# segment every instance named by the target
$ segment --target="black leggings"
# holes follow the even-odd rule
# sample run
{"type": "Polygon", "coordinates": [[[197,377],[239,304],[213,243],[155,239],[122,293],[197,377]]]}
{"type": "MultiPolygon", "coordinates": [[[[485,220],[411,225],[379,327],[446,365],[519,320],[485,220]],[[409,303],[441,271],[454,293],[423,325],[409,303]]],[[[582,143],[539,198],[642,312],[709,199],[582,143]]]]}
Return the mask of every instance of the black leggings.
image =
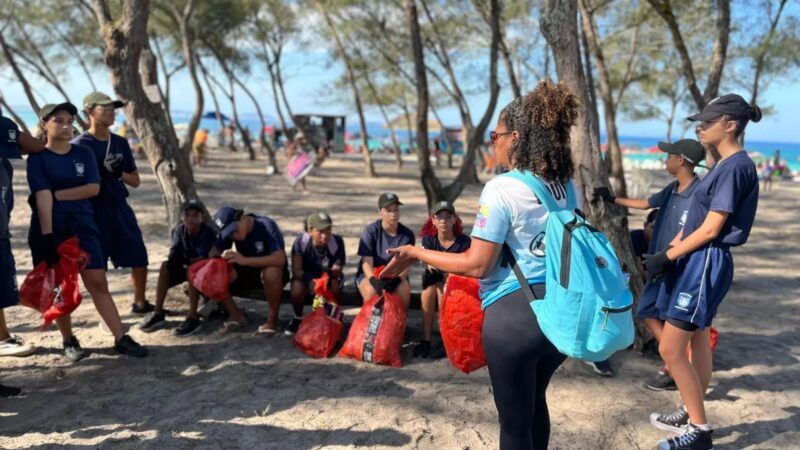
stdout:
{"type": "MultiPolygon", "coordinates": [[[[550,423],[546,397],[546,390],[553,374],[567,357],[558,352],[542,332],[530,305],[520,290],[498,300],[486,309],[482,330],[482,339],[501,428],[500,450],[536,450],[547,449],[550,431],[550,423]]],[[[544,294],[544,285],[533,285],[536,298],[542,298],[544,294]]]]}

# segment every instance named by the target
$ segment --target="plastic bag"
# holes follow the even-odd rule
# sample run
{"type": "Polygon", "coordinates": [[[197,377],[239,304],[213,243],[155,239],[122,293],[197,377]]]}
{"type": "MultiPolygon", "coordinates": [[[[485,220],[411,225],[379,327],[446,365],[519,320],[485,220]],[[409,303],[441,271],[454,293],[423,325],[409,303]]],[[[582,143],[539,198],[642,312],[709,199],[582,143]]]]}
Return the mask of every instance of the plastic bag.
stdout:
{"type": "Polygon", "coordinates": [[[402,360],[400,352],[405,332],[406,322],[406,312],[401,299],[397,295],[383,291],[383,295],[376,295],[365,303],[352,325],[345,343],[337,356],[344,357],[349,357],[357,360],[396,367],[402,367],[402,360]]]}
{"type": "Polygon", "coordinates": [[[481,308],[481,303],[479,295],[479,283],[477,279],[464,277],[456,275],[449,275],[442,300],[439,317],[440,323],[440,329],[447,356],[452,365],[465,373],[469,373],[486,365],[485,355],[482,345],[482,326],[484,314],[481,308]]]}
{"type": "Polygon", "coordinates": [[[191,264],[188,268],[188,280],[198,291],[210,298],[219,301],[224,301],[229,292],[229,266],[227,260],[220,258],[209,258],[191,264]]]}
{"type": "Polygon", "coordinates": [[[302,351],[310,356],[317,358],[324,358],[329,356],[335,347],[339,340],[343,329],[343,323],[340,321],[328,316],[325,308],[320,308],[315,310],[303,319],[296,334],[293,339],[296,346],[302,351]]]}
{"type": "Polygon", "coordinates": [[[709,334],[710,332],[710,346],[712,353],[715,349],[719,341],[719,333],[717,329],[713,327],[710,327],[709,334]]]}
{"type": "Polygon", "coordinates": [[[43,328],[47,327],[56,319],[67,315],[74,311],[80,304],[82,299],[80,292],[78,277],[80,272],[89,263],[89,255],[80,249],[78,238],[71,238],[58,245],[59,262],[51,268],[46,263],[42,262],[27,276],[20,289],[21,303],[41,312],[44,320],[43,328]]]}

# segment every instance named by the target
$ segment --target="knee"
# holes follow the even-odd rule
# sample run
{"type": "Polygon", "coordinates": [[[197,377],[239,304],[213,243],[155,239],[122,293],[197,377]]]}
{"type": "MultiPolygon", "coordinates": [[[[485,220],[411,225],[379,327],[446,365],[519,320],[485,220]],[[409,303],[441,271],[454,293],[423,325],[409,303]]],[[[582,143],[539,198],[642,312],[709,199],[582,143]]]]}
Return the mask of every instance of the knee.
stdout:
{"type": "Polygon", "coordinates": [[[271,267],[267,267],[262,270],[261,275],[262,281],[265,286],[270,285],[279,284],[282,276],[282,268],[271,267]]]}
{"type": "Polygon", "coordinates": [[[686,349],[665,340],[662,340],[659,344],[659,352],[662,358],[665,362],[669,362],[674,361],[686,355],[686,349]]]}
{"type": "Polygon", "coordinates": [[[306,293],[306,289],[305,284],[298,280],[293,280],[291,284],[291,296],[293,301],[301,301],[305,299],[306,293]]]}

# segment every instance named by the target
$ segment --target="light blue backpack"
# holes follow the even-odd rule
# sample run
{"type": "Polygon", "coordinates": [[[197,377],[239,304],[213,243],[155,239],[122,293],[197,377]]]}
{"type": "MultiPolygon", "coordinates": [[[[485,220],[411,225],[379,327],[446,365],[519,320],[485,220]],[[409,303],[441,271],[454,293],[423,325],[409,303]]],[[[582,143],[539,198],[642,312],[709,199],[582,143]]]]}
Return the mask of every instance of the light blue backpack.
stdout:
{"type": "Polygon", "coordinates": [[[544,183],[529,172],[520,172],[515,170],[504,175],[523,181],[534,193],[549,213],[545,229],[546,294],[541,302],[536,299],[509,248],[505,246],[505,255],[510,256],[514,271],[545,335],[560,352],[570,357],[588,361],[602,361],[607,359],[615,352],[626,348],[633,343],[634,333],[632,314],[633,297],[613,248],[607,238],[587,221],[583,213],[576,208],[575,192],[572,183],[566,184],[567,198],[566,208],[560,208],[544,183]]]}

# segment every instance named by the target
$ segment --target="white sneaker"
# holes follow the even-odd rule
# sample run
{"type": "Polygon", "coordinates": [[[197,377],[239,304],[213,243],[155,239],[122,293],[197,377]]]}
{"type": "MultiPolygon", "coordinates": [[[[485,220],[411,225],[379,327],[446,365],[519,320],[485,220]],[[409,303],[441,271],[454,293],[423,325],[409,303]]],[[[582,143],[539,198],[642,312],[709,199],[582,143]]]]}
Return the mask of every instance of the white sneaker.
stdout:
{"type": "Polygon", "coordinates": [[[17,357],[28,356],[35,353],[36,349],[33,345],[27,344],[18,336],[11,336],[10,338],[0,341],[0,356],[15,356],[17,357]]]}

